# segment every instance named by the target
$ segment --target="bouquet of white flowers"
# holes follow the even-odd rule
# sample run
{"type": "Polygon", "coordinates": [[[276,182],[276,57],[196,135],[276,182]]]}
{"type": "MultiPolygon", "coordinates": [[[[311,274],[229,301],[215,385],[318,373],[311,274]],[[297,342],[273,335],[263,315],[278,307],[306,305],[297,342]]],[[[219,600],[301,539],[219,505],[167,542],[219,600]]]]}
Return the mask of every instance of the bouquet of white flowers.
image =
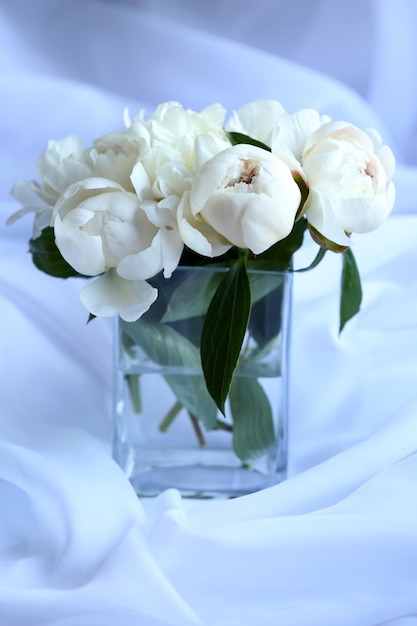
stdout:
{"type": "Polygon", "coordinates": [[[364,233],[379,227],[393,208],[395,192],[392,180],[395,164],[393,154],[374,130],[363,131],[346,122],[333,121],[314,110],[304,109],[289,115],[277,101],[256,101],[233,113],[226,123],[224,108],[217,103],[197,113],[174,102],[162,103],[148,118],[143,110],[131,120],[125,113],[125,129],[101,136],[87,149],[76,135],[52,142],[38,160],[39,181],[19,181],[11,192],[24,206],[9,221],[28,212],[34,212],[34,228],[29,247],[36,267],[53,276],[94,278],[81,288],[81,299],[92,317],[119,315],[126,323],[139,319],[157,300],[156,275],[168,281],[179,265],[217,264],[229,268],[217,287],[207,311],[201,339],[201,359],[208,392],[222,411],[246,330],[251,304],[251,292],[247,268],[292,270],[292,256],[300,247],[307,231],[320,247],[309,268],[318,264],[326,250],[342,253],[343,263],[341,290],[340,328],[359,310],[361,295],[359,276],[350,246],[352,233],[364,233]]]}

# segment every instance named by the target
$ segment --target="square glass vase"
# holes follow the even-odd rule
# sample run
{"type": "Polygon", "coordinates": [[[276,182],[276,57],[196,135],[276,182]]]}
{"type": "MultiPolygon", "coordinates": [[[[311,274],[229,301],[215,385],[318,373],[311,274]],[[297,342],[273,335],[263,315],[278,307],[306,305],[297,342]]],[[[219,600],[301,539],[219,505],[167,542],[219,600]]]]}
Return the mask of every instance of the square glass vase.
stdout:
{"type": "Polygon", "coordinates": [[[289,350],[292,296],[292,272],[248,270],[252,299],[250,318],[226,403],[225,415],[218,411],[206,387],[200,359],[200,336],[208,304],[228,268],[207,265],[199,267],[178,267],[170,279],[159,277],[153,282],[159,292],[158,298],[147,313],[136,322],[125,322],[119,318],[115,322],[113,412],[114,425],[113,456],[130,480],[139,497],[154,496],[169,488],[177,488],[184,497],[204,498],[217,497],[238,497],[273,485],[287,478],[289,350]]]}

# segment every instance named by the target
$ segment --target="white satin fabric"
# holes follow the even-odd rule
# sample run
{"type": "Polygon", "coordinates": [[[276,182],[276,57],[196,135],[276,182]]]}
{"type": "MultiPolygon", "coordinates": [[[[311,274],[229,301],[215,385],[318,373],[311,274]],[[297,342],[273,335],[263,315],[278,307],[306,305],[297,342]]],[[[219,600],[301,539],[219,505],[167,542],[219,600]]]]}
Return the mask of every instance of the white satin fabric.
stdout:
{"type": "MultiPolygon", "coordinates": [[[[5,626],[367,626],[417,626],[417,94],[417,6],[414,0],[286,0],[249,2],[245,0],[106,0],[2,0],[0,7],[0,186],[0,625],[5,626]],[[51,279],[34,268],[26,247],[31,228],[30,217],[6,228],[4,221],[18,207],[8,194],[15,179],[35,177],[35,160],[49,139],[76,133],[86,141],[121,125],[124,106],[137,110],[172,98],[197,109],[217,100],[230,110],[257,98],[278,98],[290,111],[309,106],[362,126],[375,125],[394,149],[398,160],[396,210],[381,230],[355,239],[354,249],[363,280],[364,298],[361,312],[339,337],[337,329],[340,258],[329,254],[318,269],[295,278],[291,390],[290,479],[274,488],[230,501],[186,502],[172,489],[153,500],[138,501],[127,480],[110,457],[111,323],[102,319],[86,326],[86,313],[78,299],[79,281],[51,279]]],[[[308,246],[297,263],[309,260],[314,250],[308,246]]]]}

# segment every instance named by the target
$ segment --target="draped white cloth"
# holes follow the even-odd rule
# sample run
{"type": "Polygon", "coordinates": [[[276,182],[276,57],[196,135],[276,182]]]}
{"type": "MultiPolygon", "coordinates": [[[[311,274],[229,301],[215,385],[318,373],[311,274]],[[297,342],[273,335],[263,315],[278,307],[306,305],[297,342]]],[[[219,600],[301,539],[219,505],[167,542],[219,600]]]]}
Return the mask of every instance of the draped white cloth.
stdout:
{"type": "Polygon", "coordinates": [[[417,213],[417,5],[414,0],[278,0],[274,2],[170,0],[2,0],[0,7],[0,203],[0,624],[6,626],[188,626],[417,626],[417,213]],[[97,135],[121,126],[124,106],[134,110],[172,99],[197,109],[220,101],[229,111],[257,98],[278,98],[290,112],[310,105],[335,118],[378,129],[397,154],[397,200],[394,213],[379,231],[355,239],[355,253],[363,280],[364,298],[361,312],[339,337],[337,330],[340,258],[329,254],[318,269],[295,277],[292,355],[289,480],[270,489],[230,501],[186,502],[172,489],[153,500],[138,501],[126,478],[110,457],[111,324],[101,319],[86,327],[86,313],[78,299],[79,282],[53,279],[35,269],[26,250],[32,222],[27,218],[8,228],[3,222],[18,207],[8,194],[15,179],[35,177],[35,160],[50,139],[78,133],[87,143],[97,135]]]}

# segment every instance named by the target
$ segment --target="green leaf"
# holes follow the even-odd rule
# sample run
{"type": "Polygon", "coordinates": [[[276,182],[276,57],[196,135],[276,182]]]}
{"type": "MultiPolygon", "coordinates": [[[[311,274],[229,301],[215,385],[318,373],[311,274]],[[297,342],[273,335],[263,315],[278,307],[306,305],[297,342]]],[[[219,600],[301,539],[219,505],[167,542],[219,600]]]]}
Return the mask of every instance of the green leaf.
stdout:
{"type": "Polygon", "coordinates": [[[340,317],[340,322],[339,333],[341,333],[346,323],[355,315],[359,312],[362,299],[362,293],[360,277],[357,265],[353,253],[349,247],[342,255],[343,261],[343,266],[341,282],[340,317]]]}
{"type": "MultiPolygon", "coordinates": [[[[225,272],[212,270],[206,268],[202,271],[196,271],[194,267],[191,273],[177,288],[170,299],[165,312],[160,321],[165,322],[175,322],[181,320],[204,315],[225,272]]],[[[261,262],[257,265],[255,260],[251,266],[262,271],[249,272],[249,278],[253,303],[258,301],[282,284],[283,275],[263,270],[261,262]]]]}
{"type": "Polygon", "coordinates": [[[246,268],[246,259],[240,258],[229,270],[224,276],[215,293],[207,311],[202,331],[201,342],[201,360],[208,391],[223,414],[225,401],[228,394],[241,349],[247,326],[251,307],[251,299],[250,286],[246,268]]]}
{"type": "Polygon", "coordinates": [[[258,349],[252,349],[249,358],[240,358],[237,369],[234,376],[248,376],[256,378],[264,377],[271,378],[282,375],[282,364],[279,358],[273,359],[268,358],[270,354],[280,348],[280,337],[275,335],[268,341],[258,342],[258,349]]]}
{"type": "Polygon", "coordinates": [[[198,350],[188,339],[170,327],[161,323],[145,321],[141,319],[134,322],[126,322],[119,320],[124,333],[128,335],[134,345],[139,345],[152,362],[160,366],[176,367],[174,366],[189,367],[191,371],[200,367],[200,360],[198,350]]]}
{"type": "Polygon", "coordinates": [[[282,287],[284,280],[284,273],[267,272],[261,271],[259,272],[249,272],[249,277],[251,292],[251,300],[253,304],[259,301],[279,287],[282,287]]]}
{"type": "MultiPolygon", "coordinates": [[[[187,338],[170,327],[160,323],[146,322],[142,320],[130,323],[120,321],[124,332],[129,336],[133,344],[140,346],[152,362],[160,366],[165,366],[173,369],[161,373],[173,392],[175,396],[188,411],[202,421],[208,429],[214,428],[217,421],[217,411],[215,403],[208,393],[202,371],[199,350],[187,338]],[[181,368],[181,373],[176,374],[175,367],[181,368]]],[[[154,371],[150,365],[150,371],[154,371]]]]}
{"type": "Polygon", "coordinates": [[[197,316],[204,315],[214,294],[217,287],[221,280],[223,273],[206,271],[192,271],[190,275],[179,285],[169,301],[166,311],[161,321],[166,322],[172,322],[197,316]]]}
{"type": "Polygon", "coordinates": [[[207,390],[203,375],[169,375],[165,374],[164,378],[175,396],[192,416],[200,420],[204,425],[207,430],[215,429],[217,422],[217,408],[207,390]]]}
{"type": "MultiPolygon", "coordinates": [[[[281,329],[282,319],[282,305],[284,294],[284,285],[285,277],[284,273],[276,274],[262,274],[259,281],[251,282],[252,302],[251,312],[248,325],[248,331],[251,336],[257,343],[258,349],[262,351],[265,347],[273,338],[277,338],[281,329]]],[[[253,347],[250,352],[254,354],[253,347]]]]}
{"type": "Polygon", "coordinates": [[[51,226],[43,229],[40,236],[35,239],[30,239],[29,244],[29,250],[32,255],[33,261],[36,267],[47,274],[52,276],[61,278],[76,277],[84,277],[65,261],[55,243],[54,230],[51,226]]]}
{"type": "Polygon", "coordinates": [[[231,386],[230,395],[230,404],[233,420],[233,447],[237,456],[244,462],[251,462],[265,455],[275,443],[275,435],[271,405],[263,388],[255,378],[235,377],[231,386]]]}
{"type": "Polygon", "coordinates": [[[293,271],[298,273],[302,273],[313,269],[319,265],[319,264],[323,259],[327,251],[325,248],[319,247],[319,249],[314,259],[311,264],[306,267],[300,269],[294,270],[293,271]]]}
{"type": "Polygon", "coordinates": [[[262,142],[255,139],[245,134],[237,132],[226,131],[226,134],[230,141],[232,145],[247,144],[255,146],[271,152],[271,148],[262,142]]]}

